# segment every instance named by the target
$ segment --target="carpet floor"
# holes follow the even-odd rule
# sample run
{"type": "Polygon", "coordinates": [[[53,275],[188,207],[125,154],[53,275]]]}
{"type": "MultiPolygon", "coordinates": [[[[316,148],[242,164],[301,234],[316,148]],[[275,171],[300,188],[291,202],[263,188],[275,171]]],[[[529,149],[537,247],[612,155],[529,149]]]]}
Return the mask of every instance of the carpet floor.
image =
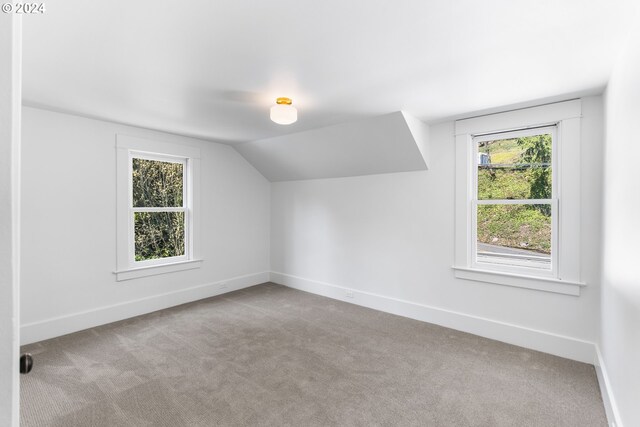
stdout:
{"type": "Polygon", "coordinates": [[[269,283],[29,345],[22,349],[34,354],[35,366],[31,374],[21,376],[21,426],[483,426],[607,426],[604,409],[593,366],[349,304],[269,283]]]}

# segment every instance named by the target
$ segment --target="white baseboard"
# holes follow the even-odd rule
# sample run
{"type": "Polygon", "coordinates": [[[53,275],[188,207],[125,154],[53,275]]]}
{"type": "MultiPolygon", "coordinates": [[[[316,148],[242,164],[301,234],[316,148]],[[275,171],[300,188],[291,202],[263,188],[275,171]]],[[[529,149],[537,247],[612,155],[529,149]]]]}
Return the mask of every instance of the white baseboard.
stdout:
{"type": "Polygon", "coordinates": [[[605,408],[609,426],[614,427],[623,427],[623,426],[611,386],[605,364],[599,346],[596,345],[596,354],[595,367],[598,380],[600,387],[601,394],[605,408]]]}
{"type": "Polygon", "coordinates": [[[21,326],[21,345],[32,343],[101,325],[125,319],[190,302],[249,287],[269,281],[269,272],[262,272],[232,278],[157,295],[135,300],[66,315],[25,324],[21,326]]]}
{"type": "Polygon", "coordinates": [[[434,324],[527,348],[586,363],[593,364],[596,359],[596,353],[595,344],[590,342],[565,336],[471,315],[366,292],[276,272],[271,272],[271,281],[289,287],[378,310],[434,324]]]}

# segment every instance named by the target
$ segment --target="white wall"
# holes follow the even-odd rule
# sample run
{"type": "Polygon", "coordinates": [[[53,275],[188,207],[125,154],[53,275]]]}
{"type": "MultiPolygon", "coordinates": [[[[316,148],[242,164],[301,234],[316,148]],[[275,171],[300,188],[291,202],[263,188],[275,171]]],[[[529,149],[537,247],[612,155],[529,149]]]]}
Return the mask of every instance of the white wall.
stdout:
{"type": "Polygon", "coordinates": [[[18,368],[19,346],[19,259],[20,227],[19,218],[20,182],[19,178],[20,162],[21,51],[21,15],[1,13],[0,18],[0,426],[19,426],[19,389],[18,368]]]}
{"type": "Polygon", "coordinates": [[[601,330],[600,348],[608,376],[610,391],[617,404],[618,415],[625,426],[640,426],[640,320],[640,169],[637,164],[640,154],[640,52],[640,31],[636,31],[614,71],[606,92],[606,135],[603,231],[604,239],[602,285],[601,330]]]}
{"type": "Polygon", "coordinates": [[[377,175],[360,177],[272,183],[271,241],[272,279],[300,288],[446,325],[592,363],[598,326],[599,289],[601,162],[603,130],[601,97],[588,97],[583,100],[582,153],[582,184],[584,189],[582,203],[582,242],[584,250],[581,277],[589,285],[578,297],[455,279],[452,271],[454,248],[454,139],[452,122],[432,126],[430,136],[432,165],[429,171],[377,175]],[[355,291],[352,299],[332,286],[348,288],[355,291]]]}
{"type": "Polygon", "coordinates": [[[21,298],[23,343],[30,342],[223,292],[218,281],[227,283],[225,291],[267,281],[269,266],[269,221],[270,183],[229,146],[32,108],[23,108],[23,132],[22,291],[21,298]],[[115,281],[116,257],[116,133],[120,133],[197,146],[201,151],[201,251],[204,262],[202,268],[120,282],[115,281]]]}

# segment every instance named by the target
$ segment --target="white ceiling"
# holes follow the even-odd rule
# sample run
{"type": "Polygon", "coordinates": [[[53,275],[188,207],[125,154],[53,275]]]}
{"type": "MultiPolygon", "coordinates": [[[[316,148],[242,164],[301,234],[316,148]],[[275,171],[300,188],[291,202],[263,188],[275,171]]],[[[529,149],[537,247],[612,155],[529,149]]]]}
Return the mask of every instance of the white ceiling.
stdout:
{"type": "Polygon", "coordinates": [[[403,110],[420,119],[430,121],[533,100],[603,90],[632,15],[633,0],[413,0],[324,0],[316,2],[295,0],[195,0],[191,1],[143,0],[58,0],[46,3],[47,11],[43,16],[24,16],[24,103],[177,133],[228,142],[262,139],[403,110]],[[290,96],[300,112],[297,124],[281,127],[269,121],[269,107],[277,96],[290,96]]]}

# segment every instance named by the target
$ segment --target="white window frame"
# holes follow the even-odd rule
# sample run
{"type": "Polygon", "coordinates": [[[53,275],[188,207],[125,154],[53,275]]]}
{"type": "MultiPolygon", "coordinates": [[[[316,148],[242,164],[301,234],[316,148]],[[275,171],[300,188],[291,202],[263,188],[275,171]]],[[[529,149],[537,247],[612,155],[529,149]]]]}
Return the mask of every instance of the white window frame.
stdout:
{"type": "MultiPolygon", "coordinates": [[[[578,296],[581,287],[585,286],[580,277],[580,140],[581,100],[574,100],[457,121],[455,129],[456,151],[455,259],[454,264],[455,276],[462,279],[512,286],[578,296]],[[543,270],[522,266],[500,266],[493,263],[477,262],[477,230],[476,225],[477,205],[495,203],[491,201],[477,202],[477,142],[486,136],[488,140],[517,135],[531,135],[540,133],[545,129],[553,129],[552,166],[552,177],[553,193],[551,199],[541,200],[552,205],[552,270],[543,270]]],[[[542,202],[534,200],[513,200],[514,204],[542,202]]]]}
{"type": "Polygon", "coordinates": [[[557,189],[559,185],[557,173],[557,157],[555,151],[559,144],[557,140],[557,126],[553,125],[506,132],[476,135],[472,138],[475,159],[478,155],[478,142],[506,139],[547,134],[552,134],[552,159],[551,163],[552,181],[552,194],[550,199],[502,199],[479,200],[477,196],[478,184],[478,167],[476,161],[472,173],[472,184],[473,190],[471,212],[472,223],[471,230],[471,243],[468,248],[472,251],[470,256],[472,268],[527,275],[533,275],[547,277],[557,277],[558,221],[558,208],[557,189]],[[478,260],[477,249],[477,211],[478,205],[506,205],[509,204],[519,205],[528,204],[547,204],[551,206],[551,269],[547,270],[535,268],[528,261],[514,262],[506,264],[483,262],[478,260]]]}
{"type": "Polygon", "coordinates": [[[199,177],[200,149],[191,146],[158,141],[126,135],[116,135],[117,159],[117,259],[116,280],[120,281],[197,268],[201,266],[198,236],[199,222],[199,177]],[[165,212],[167,211],[185,212],[185,255],[142,261],[135,261],[134,212],[165,212]],[[183,207],[169,207],[133,208],[132,168],[134,158],[163,161],[183,164],[183,207]]]}

